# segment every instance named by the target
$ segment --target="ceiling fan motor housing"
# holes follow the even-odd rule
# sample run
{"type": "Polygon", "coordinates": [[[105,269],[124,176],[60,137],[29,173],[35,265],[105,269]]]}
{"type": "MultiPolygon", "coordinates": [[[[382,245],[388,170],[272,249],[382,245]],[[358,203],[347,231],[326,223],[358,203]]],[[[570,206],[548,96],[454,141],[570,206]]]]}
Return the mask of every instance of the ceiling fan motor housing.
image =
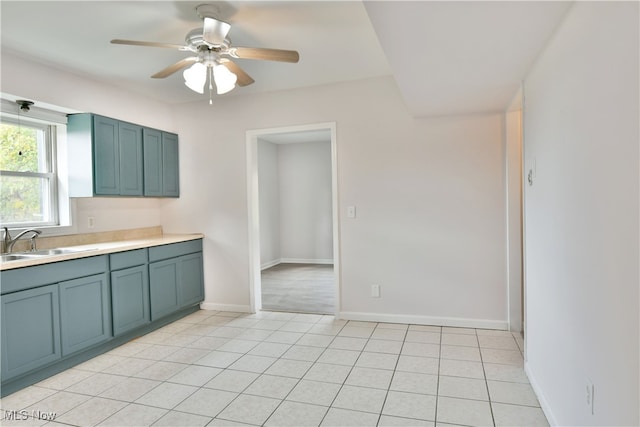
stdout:
{"type": "Polygon", "coordinates": [[[203,28],[195,28],[188,33],[185,38],[185,43],[195,52],[203,50],[223,51],[229,48],[231,42],[229,38],[225,38],[221,44],[217,46],[213,46],[209,44],[204,40],[203,35],[203,28]]]}

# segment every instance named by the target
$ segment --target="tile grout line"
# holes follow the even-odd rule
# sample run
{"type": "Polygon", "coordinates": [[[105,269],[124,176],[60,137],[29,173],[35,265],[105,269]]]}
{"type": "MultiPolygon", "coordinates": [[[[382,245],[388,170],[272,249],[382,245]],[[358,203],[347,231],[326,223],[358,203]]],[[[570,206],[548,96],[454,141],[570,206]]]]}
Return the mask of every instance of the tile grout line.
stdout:
{"type": "MultiPolygon", "coordinates": [[[[350,367],[349,371],[340,385],[340,387],[337,392],[329,406],[328,409],[320,421],[319,426],[324,422],[324,420],[333,406],[335,401],[342,390],[345,384],[357,362],[360,358],[366,346],[366,343],[365,345],[351,367],[350,367]]],[[[319,360],[333,342],[351,321],[347,321],[342,327],[340,331],[334,337],[321,354],[318,359],[319,360]]],[[[377,328],[377,321],[374,329],[377,328]]],[[[374,334],[372,330],[370,337],[372,335],[374,334]]],[[[366,341],[369,342],[370,336],[366,341]]]]}
{"type": "Polygon", "coordinates": [[[440,340],[439,344],[438,363],[437,375],[436,386],[436,398],[434,418],[434,425],[437,425],[438,413],[438,405],[440,394],[439,396],[440,373],[440,369],[442,357],[442,341],[444,332],[441,326],[440,331],[440,340]]]}
{"type": "Polygon", "coordinates": [[[480,360],[483,372],[485,387],[487,391],[487,395],[489,400],[489,407],[492,419],[493,425],[494,427],[495,425],[495,419],[491,397],[490,391],[489,390],[487,377],[485,368],[484,364],[484,360],[482,355],[482,351],[480,346],[479,337],[477,333],[477,328],[476,330],[476,340],[478,343],[478,349],[480,356],[480,360]]]}
{"type": "MultiPolygon", "coordinates": [[[[387,399],[389,395],[390,389],[394,378],[397,371],[397,367],[399,363],[400,357],[406,341],[407,333],[408,335],[410,325],[407,325],[402,342],[401,348],[395,363],[392,376],[386,391],[385,397],[379,414],[378,419],[377,425],[379,425],[383,414],[382,413],[386,404],[387,399]]],[[[376,328],[377,330],[377,325],[376,328]]],[[[373,331],[372,334],[373,336],[373,331]]]]}

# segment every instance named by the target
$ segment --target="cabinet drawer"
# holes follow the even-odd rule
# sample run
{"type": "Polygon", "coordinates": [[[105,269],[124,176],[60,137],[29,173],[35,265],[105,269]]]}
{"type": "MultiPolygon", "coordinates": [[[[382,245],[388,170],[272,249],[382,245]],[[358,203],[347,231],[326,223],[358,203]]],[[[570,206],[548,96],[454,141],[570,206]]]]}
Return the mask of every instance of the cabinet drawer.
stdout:
{"type": "Polygon", "coordinates": [[[17,291],[72,279],[102,273],[108,271],[108,260],[107,255],[98,256],[78,259],[15,269],[3,271],[0,275],[1,279],[1,293],[4,294],[17,291]]]}
{"type": "Polygon", "coordinates": [[[202,251],[202,239],[198,239],[185,242],[171,244],[153,247],[149,248],[149,262],[157,261],[176,257],[188,254],[202,251]]]}
{"type": "Polygon", "coordinates": [[[142,265],[148,263],[148,252],[146,248],[141,249],[123,252],[114,253],[109,255],[110,259],[110,267],[111,271],[142,265]]]}

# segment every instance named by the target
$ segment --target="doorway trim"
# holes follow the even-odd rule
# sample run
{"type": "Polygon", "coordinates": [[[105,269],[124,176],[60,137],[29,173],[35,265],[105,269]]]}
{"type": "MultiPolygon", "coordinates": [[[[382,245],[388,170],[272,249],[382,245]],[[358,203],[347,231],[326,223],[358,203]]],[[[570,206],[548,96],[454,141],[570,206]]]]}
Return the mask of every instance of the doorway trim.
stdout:
{"type": "Polygon", "coordinates": [[[272,134],[289,133],[317,130],[330,130],[331,140],[332,212],[333,238],[333,259],[335,282],[335,300],[334,315],[338,315],[340,311],[340,260],[338,191],[336,121],[311,124],[253,130],[246,131],[247,176],[249,268],[249,291],[251,312],[255,313],[262,308],[261,285],[259,200],[258,159],[258,141],[259,137],[272,134]]]}

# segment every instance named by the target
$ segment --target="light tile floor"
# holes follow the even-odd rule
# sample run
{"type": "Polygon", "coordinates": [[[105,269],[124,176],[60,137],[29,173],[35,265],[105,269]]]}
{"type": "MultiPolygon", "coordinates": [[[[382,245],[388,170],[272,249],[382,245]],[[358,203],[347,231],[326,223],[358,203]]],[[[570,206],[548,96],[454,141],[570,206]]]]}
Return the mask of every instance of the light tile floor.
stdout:
{"type": "Polygon", "coordinates": [[[263,312],[252,315],[201,310],[149,334],[41,382],[6,397],[0,402],[3,412],[27,410],[28,420],[2,420],[1,425],[149,426],[228,426],[249,425],[282,426],[537,426],[548,424],[523,370],[522,343],[520,336],[503,331],[335,320],[333,316],[271,312],[263,312]],[[55,413],[55,421],[49,421],[50,413],[55,413]]]}

